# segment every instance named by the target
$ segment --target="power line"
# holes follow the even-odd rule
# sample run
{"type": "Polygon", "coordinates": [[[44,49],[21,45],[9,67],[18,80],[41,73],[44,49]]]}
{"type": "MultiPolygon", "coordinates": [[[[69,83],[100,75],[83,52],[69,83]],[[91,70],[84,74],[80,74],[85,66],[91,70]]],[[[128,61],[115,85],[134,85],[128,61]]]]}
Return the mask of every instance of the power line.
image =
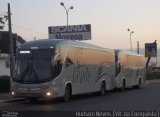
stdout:
{"type": "Polygon", "coordinates": [[[48,35],[43,33],[32,30],[33,29],[25,28],[25,27],[13,24],[12,25],[18,28],[20,28],[24,30],[25,30],[36,33],[46,36],[48,36],[48,35]]]}
{"type": "Polygon", "coordinates": [[[0,14],[0,16],[4,17],[5,16],[0,14]]]}
{"type": "MultiPolygon", "coordinates": [[[[31,29],[30,29],[20,26],[13,24],[11,25],[17,28],[22,29],[28,31],[26,33],[20,32],[22,35],[25,35],[25,37],[28,37],[26,36],[30,37],[27,35],[30,33],[37,33],[42,35],[45,36],[46,39],[46,35],[48,38],[48,35],[46,34],[35,31],[34,31],[31,29]]],[[[9,24],[4,24],[6,26],[9,24]]],[[[30,39],[28,38],[27,38],[24,39],[30,39]]],[[[17,33],[16,31],[15,33],[17,33]]]]}
{"type": "Polygon", "coordinates": [[[2,12],[0,10],[1,15],[3,13],[3,14],[7,14],[7,12],[2,12]]]}

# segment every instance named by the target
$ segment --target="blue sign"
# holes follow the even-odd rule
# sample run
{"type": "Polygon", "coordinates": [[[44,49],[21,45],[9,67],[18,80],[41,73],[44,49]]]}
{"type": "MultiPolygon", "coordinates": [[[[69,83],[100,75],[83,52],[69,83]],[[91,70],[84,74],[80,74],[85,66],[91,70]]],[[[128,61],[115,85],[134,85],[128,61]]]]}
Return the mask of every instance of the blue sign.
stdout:
{"type": "Polygon", "coordinates": [[[157,43],[155,42],[153,43],[145,43],[145,57],[157,57],[157,43]]]}

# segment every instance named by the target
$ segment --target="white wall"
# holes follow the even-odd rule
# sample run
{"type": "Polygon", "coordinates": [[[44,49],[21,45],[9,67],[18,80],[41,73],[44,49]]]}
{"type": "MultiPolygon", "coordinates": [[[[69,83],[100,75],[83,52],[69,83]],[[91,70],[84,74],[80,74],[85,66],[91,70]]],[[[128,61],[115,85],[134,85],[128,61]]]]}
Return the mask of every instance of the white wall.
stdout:
{"type": "Polygon", "coordinates": [[[8,57],[8,55],[6,54],[0,54],[0,77],[2,75],[6,75],[10,76],[10,68],[7,68],[6,65],[6,61],[8,57]]]}

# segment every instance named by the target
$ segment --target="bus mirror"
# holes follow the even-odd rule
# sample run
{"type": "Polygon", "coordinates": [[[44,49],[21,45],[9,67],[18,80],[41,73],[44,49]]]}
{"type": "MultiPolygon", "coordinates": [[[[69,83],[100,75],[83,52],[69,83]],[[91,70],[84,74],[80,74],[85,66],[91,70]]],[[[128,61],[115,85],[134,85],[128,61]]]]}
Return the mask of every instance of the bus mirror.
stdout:
{"type": "Polygon", "coordinates": [[[58,54],[57,54],[51,58],[51,65],[54,66],[56,65],[58,60],[60,59],[60,55],[58,54]]]}
{"type": "Polygon", "coordinates": [[[66,61],[66,66],[64,67],[68,67],[73,64],[73,63],[70,58],[67,58],[66,61]]]}

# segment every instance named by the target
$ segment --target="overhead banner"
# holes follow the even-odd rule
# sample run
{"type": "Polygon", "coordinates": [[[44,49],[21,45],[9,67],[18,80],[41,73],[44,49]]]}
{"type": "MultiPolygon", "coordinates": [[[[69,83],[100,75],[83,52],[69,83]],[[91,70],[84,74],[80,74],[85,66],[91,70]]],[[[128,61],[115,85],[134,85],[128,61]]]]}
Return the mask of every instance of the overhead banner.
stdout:
{"type": "Polygon", "coordinates": [[[145,57],[157,57],[157,43],[155,42],[153,43],[145,43],[145,57]]]}
{"type": "Polygon", "coordinates": [[[79,40],[91,40],[91,26],[90,24],[87,24],[83,25],[77,25],[61,26],[52,26],[48,27],[49,37],[51,39],[64,39],[79,40]]]}

